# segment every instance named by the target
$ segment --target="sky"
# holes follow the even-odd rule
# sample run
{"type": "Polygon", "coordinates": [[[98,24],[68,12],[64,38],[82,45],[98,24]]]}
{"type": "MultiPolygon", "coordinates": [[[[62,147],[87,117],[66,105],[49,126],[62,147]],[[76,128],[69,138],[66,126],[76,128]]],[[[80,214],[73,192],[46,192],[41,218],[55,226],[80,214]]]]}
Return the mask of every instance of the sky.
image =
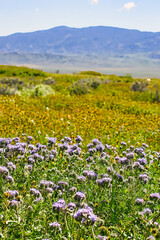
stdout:
{"type": "Polygon", "coordinates": [[[97,0],[0,0],[0,36],[5,36],[17,32],[31,32],[39,30],[49,29],[58,26],[79,27],[77,28],[92,26],[110,26],[145,31],[160,32],[160,0],[97,0]]]}

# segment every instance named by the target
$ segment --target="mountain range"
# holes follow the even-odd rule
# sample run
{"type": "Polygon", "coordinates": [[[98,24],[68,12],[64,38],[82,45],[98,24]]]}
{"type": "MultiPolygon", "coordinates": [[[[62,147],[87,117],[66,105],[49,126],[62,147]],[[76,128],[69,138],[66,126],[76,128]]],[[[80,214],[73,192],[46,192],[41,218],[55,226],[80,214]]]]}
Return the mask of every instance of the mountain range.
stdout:
{"type": "Polygon", "coordinates": [[[88,69],[93,66],[100,69],[115,68],[120,68],[137,67],[145,69],[145,67],[150,68],[158,68],[160,63],[160,32],[147,32],[113,27],[101,26],[78,28],[74,28],[64,26],[56,27],[47,30],[43,30],[26,33],[17,33],[7,36],[0,36],[0,64],[11,64],[36,65],[42,67],[58,68],[58,67],[67,69],[67,65],[74,69],[83,68],[87,67],[88,69]]]}

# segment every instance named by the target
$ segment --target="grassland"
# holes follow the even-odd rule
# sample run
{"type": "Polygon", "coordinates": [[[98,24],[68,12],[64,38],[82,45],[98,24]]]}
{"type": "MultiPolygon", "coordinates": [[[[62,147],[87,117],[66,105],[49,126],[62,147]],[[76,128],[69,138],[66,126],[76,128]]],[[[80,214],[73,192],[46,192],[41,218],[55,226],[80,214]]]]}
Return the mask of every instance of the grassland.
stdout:
{"type": "Polygon", "coordinates": [[[134,79],[129,75],[124,76],[106,75],[95,72],[82,72],[78,74],[53,74],[23,67],[0,66],[0,162],[1,191],[0,196],[0,235],[2,239],[82,239],[158,239],[160,235],[160,221],[159,212],[160,194],[159,190],[160,158],[159,146],[160,138],[160,101],[159,97],[160,79],[134,79]],[[144,84],[144,89],[137,91],[132,91],[135,82],[144,84]],[[8,190],[14,190],[19,191],[14,193],[8,190]],[[55,222],[61,224],[56,226],[55,222]]]}

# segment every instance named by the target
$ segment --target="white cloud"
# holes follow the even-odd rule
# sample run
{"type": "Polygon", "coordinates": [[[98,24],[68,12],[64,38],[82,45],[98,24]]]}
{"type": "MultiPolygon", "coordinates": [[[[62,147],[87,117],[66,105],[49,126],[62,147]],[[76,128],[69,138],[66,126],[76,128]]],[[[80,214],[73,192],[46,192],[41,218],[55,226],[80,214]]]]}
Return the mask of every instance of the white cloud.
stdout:
{"type": "Polygon", "coordinates": [[[134,2],[129,2],[125,4],[124,3],[124,8],[128,11],[136,6],[134,2]]]}
{"type": "Polygon", "coordinates": [[[98,4],[99,2],[99,0],[90,0],[91,4],[98,4]]]}
{"type": "Polygon", "coordinates": [[[39,12],[41,10],[39,8],[35,8],[35,12],[39,12]]]}

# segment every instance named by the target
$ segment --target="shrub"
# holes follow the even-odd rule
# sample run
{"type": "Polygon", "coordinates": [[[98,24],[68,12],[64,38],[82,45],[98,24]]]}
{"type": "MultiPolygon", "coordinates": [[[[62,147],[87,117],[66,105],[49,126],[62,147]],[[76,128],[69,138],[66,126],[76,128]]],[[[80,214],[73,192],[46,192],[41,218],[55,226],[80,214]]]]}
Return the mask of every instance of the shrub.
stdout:
{"type": "Polygon", "coordinates": [[[24,82],[23,81],[18,79],[19,78],[2,78],[1,81],[2,84],[10,86],[10,87],[13,86],[13,87],[17,85],[17,86],[21,85],[20,86],[24,85],[24,82]]]}
{"type": "Polygon", "coordinates": [[[88,93],[90,92],[90,88],[97,89],[97,88],[101,83],[102,85],[102,81],[100,79],[92,78],[94,79],[90,78],[85,78],[87,79],[81,79],[78,81],[72,84],[68,89],[70,90],[70,94],[72,95],[73,94],[79,95],[88,93]]]}
{"type": "Polygon", "coordinates": [[[134,82],[131,86],[131,90],[134,91],[142,92],[146,90],[148,85],[148,82],[143,81],[139,82],[135,81],[137,82],[134,82]]]}
{"type": "Polygon", "coordinates": [[[49,77],[46,79],[45,80],[44,84],[47,85],[55,85],[57,83],[55,79],[51,77],[49,77]]]}
{"type": "Polygon", "coordinates": [[[24,88],[20,91],[17,91],[16,94],[21,96],[28,97],[26,96],[37,97],[44,97],[50,95],[54,95],[55,93],[53,89],[50,86],[46,85],[40,84],[38,85],[34,88],[24,88]]]}
{"type": "Polygon", "coordinates": [[[40,84],[38,85],[34,88],[32,96],[37,97],[43,97],[49,95],[54,95],[55,93],[53,89],[49,86],[43,85],[44,84],[40,84]]]}

